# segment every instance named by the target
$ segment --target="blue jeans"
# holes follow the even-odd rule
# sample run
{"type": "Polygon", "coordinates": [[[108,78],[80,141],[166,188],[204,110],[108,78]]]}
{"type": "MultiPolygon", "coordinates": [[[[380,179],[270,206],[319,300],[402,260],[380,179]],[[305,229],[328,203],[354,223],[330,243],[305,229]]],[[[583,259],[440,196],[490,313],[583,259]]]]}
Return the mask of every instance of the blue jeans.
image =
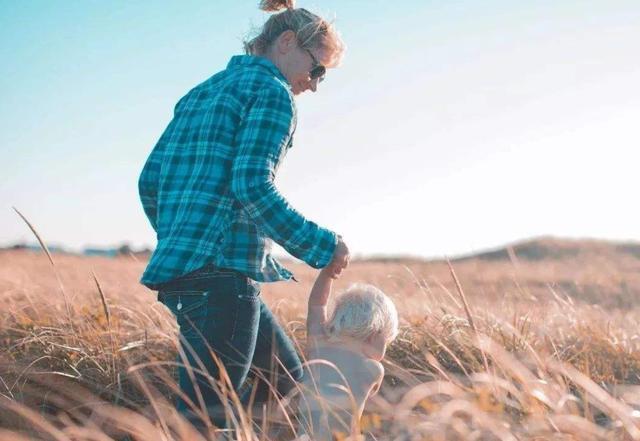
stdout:
{"type": "Polygon", "coordinates": [[[186,355],[186,362],[179,354],[179,387],[193,405],[178,396],[176,404],[178,411],[185,415],[197,428],[205,428],[204,423],[192,410],[201,408],[196,389],[199,390],[211,420],[218,427],[225,427],[224,404],[212,384],[220,379],[220,372],[209,349],[215,353],[223,364],[234,390],[240,395],[243,404],[247,404],[254,388],[254,403],[266,402],[273,393],[268,384],[260,379],[260,374],[270,382],[280,396],[285,395],[303,375],[301,362],[293,344],[260,296],[260,284],[236,271],[207,266],[199,270],[155,287],[158,291],[158,300],[168,307],[175,316],[180,328],[180,348],[186,355]],[[195,384],[190,377],[188,366],[194,367],[195,384]],[[251,388],[245,382],[249,376],[253,380],[251,388]],[[207,375],[197,372],[203,370],[197,360],[201,362],[207,375]]]}

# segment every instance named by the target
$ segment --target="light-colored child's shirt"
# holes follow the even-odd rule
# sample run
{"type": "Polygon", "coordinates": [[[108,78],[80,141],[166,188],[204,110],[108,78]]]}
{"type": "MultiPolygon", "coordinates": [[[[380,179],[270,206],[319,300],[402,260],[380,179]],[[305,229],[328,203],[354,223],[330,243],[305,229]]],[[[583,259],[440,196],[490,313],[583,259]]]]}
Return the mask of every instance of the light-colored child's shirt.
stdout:
{"type": "Polygon", "coordinates": [[[307,361],[308,363],[302,383],[302,392],[298,404],[298,411],[302,425],[301,429],[315,440],[331,440],[334,433],[339,432],[350,435],[353,425],[358,425],[367,398],[377,392],[384,374],[384,369],[379,362],[366,357],[356,344],[344,344],[340,341],[332,341],[327,338],[324,328],[326,317],[326,306],[310,306],[307,319],[308,341],[307,361]],[[354,395],[352,401],[346,389],[354,395]]]}

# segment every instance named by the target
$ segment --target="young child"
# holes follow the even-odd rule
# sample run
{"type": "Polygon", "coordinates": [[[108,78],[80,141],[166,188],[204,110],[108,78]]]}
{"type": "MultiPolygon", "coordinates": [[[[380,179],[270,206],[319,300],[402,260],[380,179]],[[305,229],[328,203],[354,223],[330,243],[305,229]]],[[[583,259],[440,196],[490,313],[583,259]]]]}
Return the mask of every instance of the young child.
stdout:
{"type": "Polygon", "coordinates": [[[298,404],[298,414],[303,426],[301,431],[316,441],[332,440],[339,432],[344,436],[359,432],[359,422],[367,399],[377,393],[384,376],[384,368],[380,362],[383,358],[388,344],[396,338],[398,331],[398,315],[393,302],[379,289],[370,285],[356,284],[337,297],[331,318],[327,321],[327,303],[331,294],[333,278],[338,276],[330,266],[320,271],[310,294],[308,306],[307,331],[308,344],[307,363],[298,404]]]}

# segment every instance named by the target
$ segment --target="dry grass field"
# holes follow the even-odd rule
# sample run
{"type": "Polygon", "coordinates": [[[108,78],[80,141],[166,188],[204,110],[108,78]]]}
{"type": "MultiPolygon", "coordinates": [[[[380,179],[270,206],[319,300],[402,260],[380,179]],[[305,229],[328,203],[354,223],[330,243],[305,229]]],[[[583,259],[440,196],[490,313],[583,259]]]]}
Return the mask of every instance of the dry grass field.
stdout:
{"type": "MultiPolygon", "coordinates": [[[[640,439],[640,388],[640,245],[543,239],[451,262],[458,283],[446,262],[403,259],[355,260],[337,283],[336,293],[353,282],[368,282],[380,287],[396,301],[401,318],[401,332],[387,354],[385,385],[368,405],[360,425],[363,433],[350,439],[395,440],[580,440],[640,439]]],[[[174,440],[199,439],[180,420],[170,405],[175,389],[177,327],[169,311],[156,301],[153,293],[137,283],[146,261],[131,255],[114,259],[55,254],[53,266],[43,252],[0,251],[0,440],[110,440],[115,439],[174,440]]],[[[263,284],[263,297],[304,351],[306,302],[315,272],[300,263],[289,263],[300,283],[263,284]]],[[[236,439],[272,439],[263,426],[253,425],[248,417],[241,419],[236,439]]],[[[336,434],[336,439],[346,439],[350,434],[336,434]]]]}

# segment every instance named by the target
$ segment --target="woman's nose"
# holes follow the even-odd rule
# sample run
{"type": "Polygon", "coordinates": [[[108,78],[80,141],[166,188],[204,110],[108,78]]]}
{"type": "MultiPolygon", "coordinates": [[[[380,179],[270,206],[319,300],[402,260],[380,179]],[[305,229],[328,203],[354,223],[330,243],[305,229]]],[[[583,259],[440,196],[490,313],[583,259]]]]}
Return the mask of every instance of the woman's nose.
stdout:
{"type": "Polygon", "coordinates": [[[316,92],[317,88],[319,82],[318,79],[314,79],[309,82],[309,89],[313,91],[314,92],[316,92]]]}

